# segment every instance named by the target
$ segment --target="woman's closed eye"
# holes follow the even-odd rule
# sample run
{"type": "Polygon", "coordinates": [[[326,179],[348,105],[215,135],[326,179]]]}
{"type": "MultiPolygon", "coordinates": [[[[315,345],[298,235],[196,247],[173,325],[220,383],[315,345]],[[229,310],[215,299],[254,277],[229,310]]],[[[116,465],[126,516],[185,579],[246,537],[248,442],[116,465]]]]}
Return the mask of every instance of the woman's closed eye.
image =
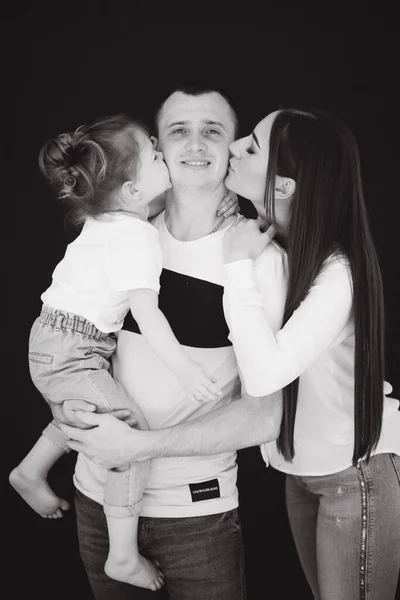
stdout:
{"type": "Polygon", "coordinates": [[[255,153],[251,147],[251,146],[247,148],[246,147],[246,152],[249,154],[253,154],[255,153]]]}

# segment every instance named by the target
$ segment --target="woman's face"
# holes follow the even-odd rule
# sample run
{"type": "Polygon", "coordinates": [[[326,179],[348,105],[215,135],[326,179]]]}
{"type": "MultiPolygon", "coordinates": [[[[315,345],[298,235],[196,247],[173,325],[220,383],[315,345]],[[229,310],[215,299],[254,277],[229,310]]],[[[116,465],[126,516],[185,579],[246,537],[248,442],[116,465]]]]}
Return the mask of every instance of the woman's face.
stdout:
{"type": "Polygon", "coordinates": [[[230,164],[228,174],[225,180],[226,187],[240,195],[251,200],[261,218],[265,219],[266,215],[264,203],[267,171],[269,156],[269,145],[271,129],[275,118],[279,111],[275,111],[258,123],[251,135],[237,140],[229,145],[232,156],[229,162],[230,164]]]}

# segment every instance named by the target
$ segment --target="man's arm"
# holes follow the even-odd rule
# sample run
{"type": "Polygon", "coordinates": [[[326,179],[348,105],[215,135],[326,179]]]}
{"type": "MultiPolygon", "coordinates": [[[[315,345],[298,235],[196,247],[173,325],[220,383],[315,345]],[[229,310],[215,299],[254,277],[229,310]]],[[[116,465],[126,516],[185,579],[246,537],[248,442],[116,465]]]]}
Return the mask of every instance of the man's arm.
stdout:
{"type": "Polygon", "coordinates": [[[125,423],[106,414],[95,414],[78,411],[79,418],[95,428],[85,431],[62,425],[62,430],[73,440],[68,443],[71,448],[86,455],[94,462],[106,468],[118,467],[130,462],[169,456],[182,456],[207,455],[231,451],[275,440],[279,433],[282,414],[282,403],[281,392],[263,398],[244,397],[194,420],[171,427],[150,431],[139,431],[131,428],[125,423]]]}
{"type": "Polygon", "coordinates": [[[271,396],[258,398],[245,396],[229,404],[204,415],[193,421],[186,422],[173,427],[159,430],[158,446],[152,441],[149,451],[154,457],[204,455],[233,451],[267,442],[273,441],[278,437],[282,415],[282,396],[279,392],[271,396]]]}

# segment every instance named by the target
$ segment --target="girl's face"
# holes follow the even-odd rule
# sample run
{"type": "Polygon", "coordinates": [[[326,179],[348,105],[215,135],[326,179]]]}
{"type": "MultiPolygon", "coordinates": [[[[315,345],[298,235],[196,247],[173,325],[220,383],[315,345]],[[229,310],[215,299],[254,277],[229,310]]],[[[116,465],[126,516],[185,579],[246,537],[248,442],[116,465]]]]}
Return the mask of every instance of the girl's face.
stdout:
{"type": "Polygon", "coordinates": [[[266,219],[266,213],[264,203],[268,162],[269,160],[269,145],[271,129],[275,118],[279,111],[276,111],[270,114],[257,124],[252,134],[246,137],[239,139],[229,145],[232,156],[229,162],[230,164],[228,174],[225,180],[225,184],[227,188],[252,201],[260,217],[266,219]]]}
{"type": "Polygon", "coordinates": [[[139,144],[139,162],[135,180],[133,182],[136,189],[140,192],[142,203],[147,204],[156,197],[164,192],[171,187],[171,183],[168,169],[164,161],[162,152],[156,151],[150,138],[142,131],[136,132],[136,138],[139,144]]]}

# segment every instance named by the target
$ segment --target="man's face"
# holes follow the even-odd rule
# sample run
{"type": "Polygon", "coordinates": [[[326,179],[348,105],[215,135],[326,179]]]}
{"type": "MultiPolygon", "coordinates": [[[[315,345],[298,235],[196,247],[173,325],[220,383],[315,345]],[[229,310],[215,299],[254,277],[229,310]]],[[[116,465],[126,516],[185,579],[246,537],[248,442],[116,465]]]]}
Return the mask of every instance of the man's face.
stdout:
{"type": "Polygon", "coordinates": [[[172,185],[202,188],[212,191],[222,183],[227,173],[229,154],[229,145],[234,139],[234,121],[232,111],[226,100],[217,91],[196,96],[190,96],[180,92],[175,92],[166,100],[159,117],[159,149],[163,152],[165,161],[169,169],[172,185]]]}

